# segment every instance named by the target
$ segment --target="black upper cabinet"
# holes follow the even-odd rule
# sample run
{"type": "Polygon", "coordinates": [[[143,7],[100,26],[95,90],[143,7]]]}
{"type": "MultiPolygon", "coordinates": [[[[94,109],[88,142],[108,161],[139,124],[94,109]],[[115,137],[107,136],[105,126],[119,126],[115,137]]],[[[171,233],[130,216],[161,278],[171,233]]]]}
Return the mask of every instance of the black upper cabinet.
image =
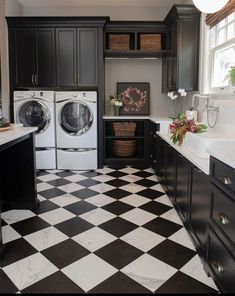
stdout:
{"type": "Polygon", "coordinates": [[[57,68],[57,85],[60,86],[97,86],[97,59],[98,55],[97,52],[97,28],[57,28],[56,31],[56,46],[57,68]]]}
{"type": "Polygon", "coordinates": [[[54,40],[54,28],[39,28],[35,29],[31,28],[23,28],[21,29],[17,29],[10,31],[10,53],[12,53],[14,57],[9,57],[13,59],[14,63],[15,87],[19,87],[44,86],[55,86],[55,75],[54,40]]]}
{"type": "Polygon", "coordinates": [[[198,81],[199,59],[199,49],[200,27],[200,12],[192,5],[174,5],[165,19],[165,21],[168,25],[170,30],[170,37],[166,46],[170,53],[163,59],[162,82],[162,91],[166,92],[170,90],[175,90],[179,88],[183,88],[189,91],[198,90],[198,81]]]}

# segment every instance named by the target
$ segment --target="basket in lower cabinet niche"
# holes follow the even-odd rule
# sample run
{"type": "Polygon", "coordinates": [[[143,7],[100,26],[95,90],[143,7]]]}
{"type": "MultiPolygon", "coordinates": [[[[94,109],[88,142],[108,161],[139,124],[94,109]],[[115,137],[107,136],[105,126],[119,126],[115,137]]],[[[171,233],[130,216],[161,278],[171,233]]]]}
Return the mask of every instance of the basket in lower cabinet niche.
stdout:
{"type": "Polygon", "coordinates": [[[127,120],[121,119],[116,120],[106,119],[104,122],[104,165],[126,165],[145,164],[145,138],[146,120],[127,120]]]}

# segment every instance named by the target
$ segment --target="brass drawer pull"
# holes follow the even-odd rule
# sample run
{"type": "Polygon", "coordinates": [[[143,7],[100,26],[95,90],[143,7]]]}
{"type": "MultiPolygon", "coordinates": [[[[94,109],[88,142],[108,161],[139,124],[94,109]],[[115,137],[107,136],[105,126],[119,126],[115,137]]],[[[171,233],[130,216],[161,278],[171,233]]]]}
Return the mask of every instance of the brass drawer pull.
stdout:
{"type": "Polygon", "coordinates": [[[220,176],[220,178],[219,178],[222,183],[226,185],[231,185],[232,183],[231,179],[227,176],[220,176]]]}
{"type": "Polygon", "coordinates": [[[224,272],[224,269],[222,264],[216,261],[214,261],[210,264],[212,264],[212,266],[216,272],[220,273],[224,272]]]}
{"type": "Polygon", "coordinates": [[[217,216],[217,220],[222,224],[224,225],[229,224],[229,220],[227,216],[225,214],[221,213],[220,212],[217,216]]]}

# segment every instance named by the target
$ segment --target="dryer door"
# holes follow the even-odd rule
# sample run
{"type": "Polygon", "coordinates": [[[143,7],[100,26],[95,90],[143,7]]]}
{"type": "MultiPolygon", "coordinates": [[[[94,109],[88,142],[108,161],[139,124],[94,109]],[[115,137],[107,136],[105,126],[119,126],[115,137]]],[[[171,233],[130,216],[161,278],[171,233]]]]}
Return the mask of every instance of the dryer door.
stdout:
{"type": "Polygon", "coordinates": [[[22,104],[19,108],[17,112],[17,116],[18,122],[22,123],[24,126],[29,127],[38,127],[37,134],[44,132],[48,127],[50,122],[50,112],[48,108],[44,104],[39,101],[35,100],[31,100],[22,104]]]}
{"type": "Polygon", "coordinates": [[[68,103],[64,104],[64,105],[61,110],[60,117],[60,125],[64,131],[68,134],[72,136],[79,136],[83,135],[89,131],[93,123],[94,118],[91,110],[89,106],[86,104],[80,101],[69,101],[68,103]]]}

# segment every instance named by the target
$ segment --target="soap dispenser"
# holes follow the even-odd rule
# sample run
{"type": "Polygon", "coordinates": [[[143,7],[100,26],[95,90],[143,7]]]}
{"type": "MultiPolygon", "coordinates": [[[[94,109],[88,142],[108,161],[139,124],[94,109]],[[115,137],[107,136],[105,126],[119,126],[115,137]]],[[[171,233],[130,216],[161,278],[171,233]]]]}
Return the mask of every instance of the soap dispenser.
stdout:
{"type": "Polygon", "coordinates": [[[190,107],[190,110],[187,110],[186,113],[186,117],[188,120],[192,120],[197,121],[197,112],[196,110],[195,112],[193,107],[190,107]]]}

